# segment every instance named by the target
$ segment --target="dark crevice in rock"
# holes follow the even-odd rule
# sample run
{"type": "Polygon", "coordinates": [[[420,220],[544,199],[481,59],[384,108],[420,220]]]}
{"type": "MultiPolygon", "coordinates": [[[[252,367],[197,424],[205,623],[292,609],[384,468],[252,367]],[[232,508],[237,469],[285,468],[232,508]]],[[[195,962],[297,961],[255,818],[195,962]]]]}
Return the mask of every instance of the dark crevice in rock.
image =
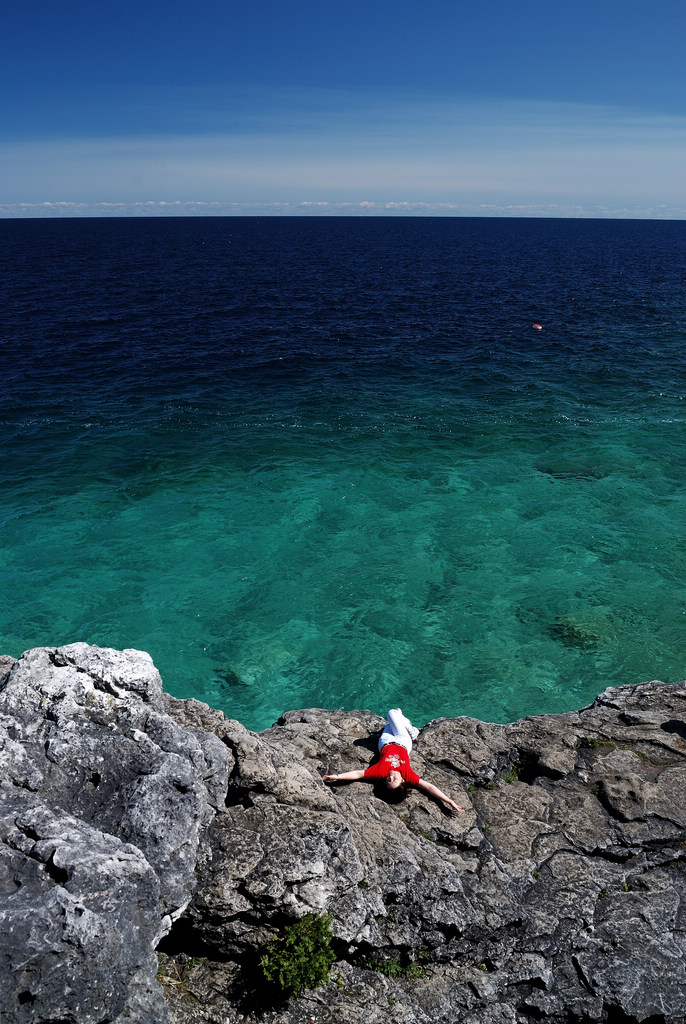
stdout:
{"type": "Polygon", "coordinates": [[[29,779],[12,777],[12,778],[8,780],[13,787],[21,791],[34,792],[39,784],[29,779]]]}
{"type": "Polygon", "coordinates": [[[18,829],[25,837],[35,842],[41,838],[39,833],[33,826],[17,819],[16,824],[18,829]]]}
{"type": "MultiPolygon", "coordinates": [[[[250,795],[251,787],[245,785],[241,780],[241,776],[238,747],[228,736],[224,735],[220,738],[230,753],[230,763],[234,764],[228,778],[227,789],[224,803],[227,808],[241,806],[245,808],[251,807],[255,804],[250,795]]],[[[253,791],[258,787],[252,787],[253,791]]]]}
{"type": "Polygon", "coordinates": [[[207,958],[220,962],[224,962],[218,954],[215,944],[208,944],[194,927],[192,922],[186,917],[181,917],[173,925],[170,931],[160,942],[157,948],[158,952],[171,956],[177,956],[182,954],[190,958],[207,958]]]}
{"type": "Polygon", "coordinates": [[[638,1017],[634,1015],[628,1014],[618,1007],[606,1007],[605,1020],[605,1024],[667,1024],[664,1015],[660,1014],[653,1015],[646,1017],[638,1017]]]}
{"type": "Polygon", "coordinates": [[[518,757],[512,763],[512,772],[520,782],[532,785],[540,779],[558,780],[564,777],[564,773],[541,763],[540,756],[536,751],[519,751],[518,757]]]}
{"type": "Polygon", "coordinates": [[[603,781],[598,786],[595,794],[599,802],[610,818],[625,825],[630,819],[623,814],[614,804],[611,799],[603,781]]]}
{"type": "Polygon", "coordinates": [[[671,719],[661,724],[660,728],[667,733],[679,735],[682,739],[686,740],[686,722],[678,719],[671,719]]]}
{"type": "Polygon", "coordinates": [[[69,878],[68,871],[54,864],[54,854],[43,864],[48,875],[59,885],[65,885],[69,878]]]}
{"type": "Polygon", "coordinates": [[[458,839],[451,835],[443,832],[439,828],[434,828],[435,838],[433,841],[438,846],[452,853],[463,853],[474,860],[478,860],[478,847],[462,842],[458,839]]]}
{"type": "Polygon", "coordinates": [[[450,943],[451,941],[461,939],[465,932],[464,928],[452,923],[439,922],[436,929],[444,936],[446,943],[450,943]]]}
{"type": "Polygon", "coordinates": [[[507,989],[524,989],[519,999],[523,999],[525,995],[530,995],[532,990],[536,989],[546,991],[549,987],[544,978],[538,977],[532,977],[526,979],[508,982],[505,987],[507,989]]]}
{"type": "Polygon", "coordinates": [[[581,985],[589,994],[594,995],[595,991],[591,983],[587,977],[578,959],[575,955],[571,955],[571,962],[577,977],[581,985]]]}
{"type": "MultiPolygon", "coordinates": [[[[528,1018],[535,1021],[544,1020],[548,1015],[547,1011],[541,1007],[524,1002],[518,1007],[519,1012],[528,1016],[528,1018]]],[[[574,1022],[574,1024],[578,1024],[578,1022],[574,1022]]]]}
{"type": "Polygon", "coordinates": [[[613,863],[624,864],[631,860],[633,855],[631,850],[618,848],[606,848],[596,847],[586,852],[587,856],[607,861],[613,863]]]}
{"type": "Polygon", "coordinates": [[[105,680],[96,676],[90,675],[90,676],[94,689],[98,690],[110,696],[117,698],[121,698],[121,694],[119,690],[105,680]]]}
{"type": "MultiPolygon", "coordinates": [[[[686,850],[686,829],[678,828],[675,835],[663,838],[652,839],[648,838],[643,842],[642,847],[644,851],[663,855],[673,859],[672,854],[677,852],[680,857],[683,857],[686,850]]],[[[655,820],[665,820],[656,815],[655,820]]],[[[670,820],[669,824],[673,824],[670,820]]]]}
{"type": "Polygon", "coordinates": [[[226,809],[239,806],[247,809],[254,806],[254,801],[250,795],[250,791],[242,787],[235,785],[230,779],[225,800],[226,809]]]}

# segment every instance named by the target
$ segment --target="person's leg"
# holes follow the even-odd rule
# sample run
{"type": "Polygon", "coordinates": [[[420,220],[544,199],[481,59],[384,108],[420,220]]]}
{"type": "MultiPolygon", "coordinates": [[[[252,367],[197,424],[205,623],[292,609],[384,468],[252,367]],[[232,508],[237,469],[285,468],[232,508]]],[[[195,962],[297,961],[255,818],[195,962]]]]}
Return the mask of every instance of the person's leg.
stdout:
{"type": "Polygon", "coordinates": [[[413,726],[409,718],[403,715],[402,710],[398,708],[390,710],[387,717],[390,725],[392,722],[392,730],[398,733],[404,731],[408,732],[413,740],[417,737],[419,730],[413,726]]]}
{"type": "Polygon", "coordinates": [[[387,724],[386,728],[395,734],[398,735],[402,734],[406,729],[408,721],[403,714],[401,708],[393,708],[395,709],[390,709],[387,715],[387,724]]]}
{"type": "Polygon", "coordinates": [[[400,708],[396,708],[389,710],[387,717],[387,722],[379,742],[379,750],[388,743],[399,743],[405,747],[410,753],[412,748],[412,740],[418,734],[418,730],[413,727],[409,719],[404,716],[400,708]]]}

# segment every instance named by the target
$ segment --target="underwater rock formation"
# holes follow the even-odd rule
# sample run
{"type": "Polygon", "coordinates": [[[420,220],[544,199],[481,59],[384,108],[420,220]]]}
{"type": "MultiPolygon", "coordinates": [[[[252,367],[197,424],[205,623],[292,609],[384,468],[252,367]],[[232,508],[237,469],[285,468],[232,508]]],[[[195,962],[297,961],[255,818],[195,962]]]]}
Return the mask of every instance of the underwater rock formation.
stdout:
{"type": "Polygon", "coordinates": [[[323,785],[320,775],[368,765],[383,720],[368,712],[292,711],[258,735],[197,701],[179,701],[165,694],[148,655],[76,646],[32,651],[12,665],[0,694],[3,898],[0,908],[1,1020],[182,1024],[377,1022],[493,1024],[503,1022],[683,1024],[686,1019],[686,685],[654,682],[608,689],[587,709],[496,726],[466,718],[434,720],[422,730],[413,750],[413,767],[466,807],[456,816],[417,790],[393,804],[368,784],[323,785]],[[260,979],[259,963],[265,944],[307,913],[331,915],[335,961],[328,983],[286,1003],[260,979]]]}

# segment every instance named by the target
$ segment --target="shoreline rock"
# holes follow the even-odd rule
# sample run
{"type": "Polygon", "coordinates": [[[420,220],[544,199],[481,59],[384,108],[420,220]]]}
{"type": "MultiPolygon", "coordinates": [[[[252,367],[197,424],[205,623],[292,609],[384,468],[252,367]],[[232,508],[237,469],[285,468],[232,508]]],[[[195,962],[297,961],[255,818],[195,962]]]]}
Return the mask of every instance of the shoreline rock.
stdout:
{"type": "Polygon", "coordinates": [[[462,804],[467,813],[457,816],[415,789],[400,803],[390,803],[368,783],[325,787],[320,775],[369,765],[383,720],[367,711],[290,711],[259,735],[198,702],[168,696],[148,654],[74,646],[43,648],[0,662],[0,703],[3,899],[0,904],[1,1020],[42,1024],[55,1021],[180,1024],[378,1022],[606,1024],[683,1024],[686,1020],[686,684],[649,683],[606,689],[589,707],[563,715],[535,716],[504,726],[464,718],[435,720],[422,729],[412,754],[415,769],[462,804]],[[331,914],[336,960],[329,984],[285,1005],[270,999],[254,973],[264,944],[307,912],[331,914]]]}
{"type": "Polygon", "coordinates": [[[0,955],[3,983],[0,993],[0,1019],[10,1021],[170,1021],[156,977],[155,946],[185,908],[195,886],[195,871],[204,854],[202,836],[226,792],[227,764],[223,746],[212,734],[195,734],[175,724],[162,709],[162,682],[148,655],[131,651],[116,652],[78,644],[30,651],[6,669],[0,696],[2,902],[0,906],[0,955]],[[140,1016],[129,1016],[136,1004],[141,1006],[140,1016]]]}

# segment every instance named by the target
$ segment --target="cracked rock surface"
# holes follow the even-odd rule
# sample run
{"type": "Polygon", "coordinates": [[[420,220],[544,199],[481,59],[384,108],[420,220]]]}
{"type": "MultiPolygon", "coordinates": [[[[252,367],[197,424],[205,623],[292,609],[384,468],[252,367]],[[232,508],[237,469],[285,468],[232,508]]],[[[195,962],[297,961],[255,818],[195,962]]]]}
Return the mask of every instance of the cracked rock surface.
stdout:
{"type": "Polygon", "coordinates": [[[163,711],[161,679],[148,655],[135,651],[113,651],[75,644],[66,647],[34,649],[17,661],[5,657],[0,665],[0,954],[0,1020],[20,1024],[87,1024],[113,1021],[168,1022],[170,1018],[156,975],[155,946],[188,903],[195,884],[195,868],[204,855],[203,835],[226,791],[228,762],[224,745],[212,734],[182,728],[163,711]]]}
{"type": "Polygon", "coordinates": [[[74,645],[30,651],[18,661],[0,659],[1,858],[0,863],[0,1020],[22,1024],[170,1024],[334,1024],[463,1024],[595,1024],[686,1024],[686,684],[649,683],[609,689],[584,710],[496,726],[467,718],[434,720],[421,731],[411,757],[415,769],[466,808],[456,816],[417,789],[395,804],[368,783],[324,785],[320,776],[369,765],[383,720],[368,712],[296,711],[258,735],[197,701],[179,701],[167,695],[148,655],[74,645]],[[285,1004],[265,992],[255,971],[265,943],[307,912],[331,914],[336,958],[329,983],[285,1004]]]}
{"type": "MultiPolygon", "coordinates": [[[[218,717],[212,727],[231,752],[233,765],[225,808],[208,828],[213,854],[200,871],[198,889],[165,948],[166,989],[175,1024],[266,1020],[276,1024],[392,1021],[479,1024],[505,1022],[685,1024],[686,1013],[686,686],[652,683],[608,689],[589,708],[563,715],[533,717],[508,725],[493,725],[466,718],[433,721],[422,730],[411,755],[415,769],[466,808],[457,816],[415,789],[400,804],[390,804],[367,783],[322,785],[321,776],[369,765],[383,721],[368,712],[299,711],[285,714],[274,727],[257,735],[218,717]],[[283,1006],[259,1006],[259,993],[241,997],[240,968],[286,923],[308,912],[331,913],[337,959],[329,984],[283,1006]]],[[[169,713],[192,723],[191,707],[167,699],[169,713]]]]}

